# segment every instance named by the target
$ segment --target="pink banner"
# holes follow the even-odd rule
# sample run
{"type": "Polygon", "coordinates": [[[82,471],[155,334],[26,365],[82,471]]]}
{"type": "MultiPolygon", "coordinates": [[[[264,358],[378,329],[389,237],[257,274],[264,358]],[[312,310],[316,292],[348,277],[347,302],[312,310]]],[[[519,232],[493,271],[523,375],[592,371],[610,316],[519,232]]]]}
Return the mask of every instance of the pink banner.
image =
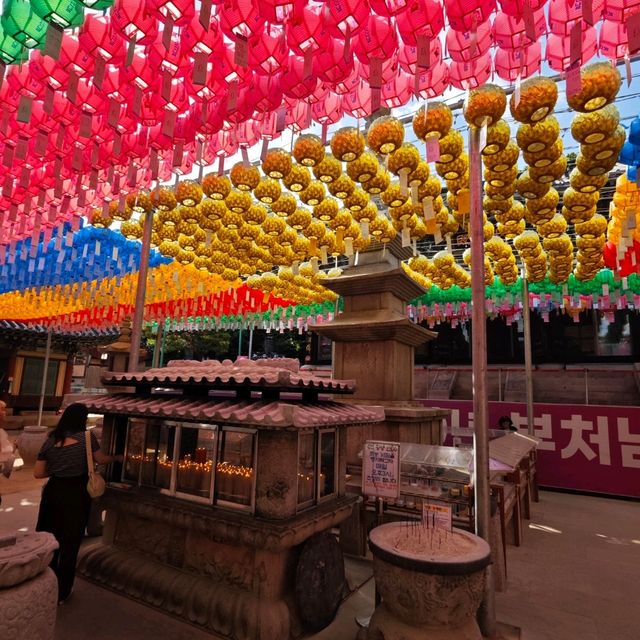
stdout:
{"type": "MultiPolygon", "coordinates": [[[[544,486],[627,496],[640,497],[640,408],[613,406],[542,404],[536,403],[535,408],[535,436],[541,439],[538,450],[538,479],[540,486],[544,486]]],[[[447,443],[471,443],[473,434],[473,410],[471,401],[459,400],[423,400],[425,406],[452,409],[452,414],[447,429],[447,443]]],[[[527,428],[526,407],[525,403],[499,402],[489,402],[490,427],[497,427],[500,416],[510,416],[520,432],[525,433],[527,428]]]]}

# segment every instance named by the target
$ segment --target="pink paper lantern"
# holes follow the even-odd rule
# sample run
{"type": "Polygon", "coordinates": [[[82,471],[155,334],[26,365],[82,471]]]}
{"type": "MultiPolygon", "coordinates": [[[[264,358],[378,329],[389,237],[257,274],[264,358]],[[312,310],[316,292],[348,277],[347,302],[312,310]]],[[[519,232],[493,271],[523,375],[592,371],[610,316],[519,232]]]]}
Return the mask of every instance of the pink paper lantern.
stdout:
{"type": "Polygon", "coordinates": [[[383,85],[381,89],[381,103],[388,108],[395,108],[405,105],[412,98],[413,94],[414,77],[407,74],[400,69],[394,80],[383,85]]]}
{"type": "Polygon", "coordinates": [[[361,0],[339,0],[327,3],[328,9],[328,15],[324,13],[325,23],[332,36],[343,36],[348,33],[353,36],[363,28],[370,14],[369,9],[368,2],[361,0]]]}
{"type": "Polygon", "coordinates": [[[260,15],[268,22],[274,24],[282,24],[290,17],[295,3],[290,0],[260,0],[257,4],[260,15]]]}
{"type": "Polygon", "coordinates": [[[522,16],[526,2],[530,5],[531,10],[536,11],[546,4],[547,0],[499,0],[502,11],[508,15],[516,17],[522,16]]]}
{"type": "Polygon", "coordinates": [[[118,33],[111,28],[110,19],[106,16],[94,14],[87,14],[84,24],[79,35],[79,41],[84,50],[95,57],[101,57],[106,61],[115,64],[120,64],[125,61],[126,53],[126,48],[123,40],[118,33]]]}
{"type": "Polygon", "coordinates": [[[95,62],[94,56],[82,47],[78,37],[65,33],[62,39],[58,64],[68,72],[73,70],[76,75],[83,76],[92,76],[94,72],[95,62]]]}
{"type": "Polygon", "coordinates": [[[490,53],[488,53],[478,58],[463,62],[451,62],[449,69],[449,75],[451,84],[455,87],[462,90],[473,89],[487,82],[491,74],[492,64],[490,53]]]}
{"type": "Polygon", "coordinates": [[[287,48],[283,46],[283,31],[274,28],[272,36],[271,30],[266,30],[260,35],[250,38],[249,43],[249,65],[255,69],[258,73],[271,74],[278,72],[284,65],[288,52],[287,48]]]}
{"type": "Polygon", "coordinates": [[[519,77],[526,78],[539,71],[541,64],[541,47],[540,42],[535,42],[526,47],[511,50],[497,49],[494,60],[494,65],[496,73],[500,78],[513,82],[519,77]]]}
{"type": "Polygon", "coordinates": [[[192,71],[192,64],[181,45],[181,41],[178,35],[174,34],[169,43],[169,47],[167,49],[162,41],[157,41],[147,49],[148,57],[148,64],[152,67],[173,76],[190,76],[192,71]]]}
{"type": "Polygon", "coordinates": [[[344,53],[345,47],[344,41],[336,38],[331,38],[330,43],[327,48],[315,55],[313,61],[313,72],[321,81],[326,82],[332,85],[345,79],[350,75],[353,69],[353,56],[345,57],[344,53]]]}
{"type": "MultiPolygon", "coordinates": [[[[282,102],[283,96],[282,79],[282,74],[277,74],[270,76],[256,74],[249,88],[249,92],[255,95],[255,103],[254,110],[259,113],[263,113],[273,111],[279,108],[282,102]]],[[[283,71],[283,75],[287,75],[287,71],[283,71]]]]}
{"type": "MultiPolygon", "coordinates": [[[[383,61],[381,69],[381,83],[384,84],[391,81],[398,74],[399,65],[395,57],[390,58],[390,59],[383,61]]],[[[369,65],[361,65],[361,78],[368,83],[370,82],[370,72],[371,70],[369,65]]]]}
{"type": "Polygon", "coordinates": [[[68,79],[68,71],[62,68],[53,58],[46,56],[38,50],[35,50],[31,53],[28,65],[30,74],[36,79],[43,83],[48,84],[52,89],[57,90],[65,86],[68,79]]]}
{"type": "Polygon", "coordinates": [[[361,83],[358,87],[351,92],[343,96],[343,106],[345,112],[355,118],[364,118],[371,114],[372,110],[371,89],[367,84],[361,83]]]}
{"type": "Polygon", "coordinates": [[[287,24],[287,43],[292,50],[302,57],[307,51],[312,52],[324,49],[329,41],[329,33],[325,25],[321,15],[322,7],[318,5],[309,5],[301,3],[294,6],[292,17],[287,24]]]}
{"type": "Polygon", "coordinates": [[[491,25],[487,22],[479,25],[475,34],[468,32],[456,31],[452,29],[447,32],[446,39],[446,47],[452,60],[459,62],[467,61],[484,55],[488,50],[491,44],[491,25]]]}
{"type": "Polygon", "coordinates": [[[14,92],[20,96],[31,98],[35,98],[43,93],[44,89],[43,85],[38,79],[31,75],[28,65],[18,66],[20,65],[12,65],[5,79],[12,92],[14,92]]]}
{"type": "MultiPolygon", "coordinates": [[[[406,72],[412,74],[416,74],[417,56],[418,51],[417,46],[410,45],[399,48],[399,52],[398,61],[402,69],[406,72]]],[[[429,67],[439,64],[442,58],[442,46],[439,39],[430,40],[430,62],[429,67]]]]}
{"type": "Polygon", "coordinates": [[[407,45],[417,45],[417,36],[425,36],[429,38],[434,38],[441,32],[444,27],[444,18],[443,3],[438,0],[410,0],[407,4],[405,10],[399,13],[396,18],[398,30],[401,38],[407,45]]]}
{"type": "Polygon", "coordinates": [[[333,124],[339,121],[342,117],[343,113],[342,96],[329,92],[323,101],[314,103],[312,106],[312,116],[313,120],[321,124],[325,125],[333,124]]]}
{"type": "Polygon", "coordinates": [[[151,87],[155,87],[160,81],[157,68],[152,67],[148,62],[147,57],[142,51],[136,51],[130,65],[120,70],[120,83],[127,82],[132,82],[138,87],[144,91],[151,87]]]}
{"type": "Polygon", "coordinates": [[[628,54],[628,37],[626,24],[604,19],[602,23],[600,33],[600,39],[599,48],[602,55],[616,61],[628,54]]]}
{"type": "Polygon", "coordinates": [[[212,55],[212,59],[214,63],[213,72],[213,79],[219,83],[227,83],[235,81],[242,81],[253,72],[247,67],[243,67],[236,64],[234,60],[234,46],[221,40],[220,43],[212,55]]]}
{"type": "MultiPolygon", "coordinates": [[[[502,12],[498,12],[495,17],[493,24],[493,39],[495,44],[502,49],[513,49],[528,45],[531,41],[526,33],[524,21],[521,17],[514,17],[502,12]]],[[[533,14],[535,34],[537,39],[541,38],[546,32],[547,28],[544,10],[538,10],[533,14]]]]}
{"type": "Polygon", "coordinates": [[[605,0],[604,3],[603,14],[605,19],[617,22],[625,22],[627,18],[636,13],[640,10],[640,0],[605,0]]]}
{"type": "Polygon", "coordinates": [[[458,31],[472,31],[479,25],[488,19],[496,7],[496,0],[444,0],[444,4],[451,29],[458,31]]]}
{"type": "MultiPolygon", "coordinates": [[[[546,59],[550,67],[555,71],[560,72],[566,70],[570,62],[570,39],[552,34],[547,37],[546,59]]],[[[582,64],[586,64],[596,53],[598,46],[596,29],[591,26],[583,30],[582,45],[582,64]]]]}
{"type": "Polygon", "coordinates": [[[362,64],[358,60],[354,60],[354,66],[350,75],[343,80],[336,83],[332,86],[332,90],[339,95],[344,95],[354,90],[360,83],[364,73],[362,64]]]}
{"type": "MultiPolygon", "coordinates": [[[[551,0],[548,4],[548,20],[551,33],[561,36],[568,36],[576,22],[583,19],[583,7],[580,1],[570,3],[566,0],[551,0]]],[[[598,21],[602,18],[603,5],[596,6],[595,2],[592,9],[594,21],[598,21]]]]}
{"type": "Polygon", "coordinates": [[[396,54],[398,46],[397,36],[395,27],[391,21],[376,15],[370,15],[363,29],[359,33],[357,38],[353,44],[353,50],[358,59],[364,64],[369,64],[371,57],[387,60],[396,54]]]}
{"type": "Polygon", "coordinates": [[[305,67],[305,61],[303,57],[292,54],[288,59],[286,68],[286,72],[282,74],[282,90],[286,96],[294,98],[297,100],[303,100],[309,97],[318,84],[318,80],[312,72],[306,78],[304,73],[305,67]]]}
{"type": "Polygon", "coordinates": [[[286,127],[291,128],[295,133],[299,133],[310,127],[311,123],[311,105],[303,102],[297,102],[294,106],[288,108],[285,121],[286,127]]]}

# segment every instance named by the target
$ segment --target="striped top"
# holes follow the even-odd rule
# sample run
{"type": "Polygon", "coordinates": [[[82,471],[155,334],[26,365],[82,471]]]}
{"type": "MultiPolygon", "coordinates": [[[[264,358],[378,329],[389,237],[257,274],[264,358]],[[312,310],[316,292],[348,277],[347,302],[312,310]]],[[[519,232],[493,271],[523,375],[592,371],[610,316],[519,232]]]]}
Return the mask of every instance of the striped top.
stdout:
{"type": "MultiPolygon", "coordinates": [[[[66,435],[67,437],[77,441],[74,444],[56,447],[53,436],[48,437],[44,443],[37,457],[38,460],[43,460],[47,462],[47,471],[50,476],[61,477],[74,477],[87,475],[88,471],[86,458],[85,431],[66,435]]],[[[97,451],[100,447],[95,435],[91,431],[90,435],[92,450],[93,452],[97,451]]]]}

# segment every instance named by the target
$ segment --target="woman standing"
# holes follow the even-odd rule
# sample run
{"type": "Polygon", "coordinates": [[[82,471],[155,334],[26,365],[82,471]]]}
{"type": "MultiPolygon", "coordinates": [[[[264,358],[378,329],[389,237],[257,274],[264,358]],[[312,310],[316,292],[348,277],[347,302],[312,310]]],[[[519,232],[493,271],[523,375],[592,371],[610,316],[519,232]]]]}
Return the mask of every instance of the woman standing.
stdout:
{"type": "MultiPolygon", "coordinates": [[[[87,491],[88,473],[85,435],[88,412],[84,405],[72,404],[64,411],[56,428],[47,439],[39,452],[33,474],[37,478],[49,477],[49,482],[44,486],[40,505],[36,531],[47,531],[54,535],[60,547],[54,554],[51,566],[57,576],[59,591],[58,597],[59,603],[65,602],[72,590],[77,557],[89,515],[91,499],[87,491]]],[[[95,435],[91,432],[90,440],[94,458],[98,464],[106,464],[115,461],[122,461],[122,456],[112,456],[102,453],[95,435]]]]}

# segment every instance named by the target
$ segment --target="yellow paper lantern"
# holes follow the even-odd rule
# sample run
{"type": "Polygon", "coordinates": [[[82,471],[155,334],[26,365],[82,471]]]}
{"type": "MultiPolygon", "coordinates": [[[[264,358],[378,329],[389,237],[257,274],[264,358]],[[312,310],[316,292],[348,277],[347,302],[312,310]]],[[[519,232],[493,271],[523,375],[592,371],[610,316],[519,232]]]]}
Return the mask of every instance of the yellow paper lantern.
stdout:
{"type": "Polygon", "coordinates": [[[283,233],[287,227],[286,223],[282,218],[275,216],[269,216],[262,224],[262,229],[266,235],[276,237],[283,233]]]}
{"type": "Polygon", "coordinates": [[[202,187],[197,182],[190,180],[185,180],[178,183],[174,190],[175,196],[178,203],[185,206],[192,207],[199,203],[202,199],[203,195],[202,187]]]}
{"type": "Polygon", "coordinates": [[[388,188],[390,184],[390,176],[387,171],[380,167],[379,166],[376,175],[369,180],[362,183],[362,188],[368,193],[374,195],[380,194],[388,188]]]}
{"type": "MultiPolygon", "coordinates": [[[[128,194],[126,198],[126,203],[128,207],[137,213],[148,213],[152,211],[154,207],[148,190],[142,190],[128,194]]],[[[129,218],[121,218],[123,221],[129,218]]],[[[114,219],[118,220],[119,219],[114,216],[114,219]]]]}
{"type": "Polygon", "coordinates": [[[527,199],[526,204],[527,217],[533,225],[550,220],[556,212],[559,201],[559,195],[555,188],[550,188],[547,193],[539,198],[533,199],[527,199]]]}
{"type": "Polygon", "coordinates": [[[584,145],[581,148],[581,152],[584,157],[594,160],[606,160],[614,156],[617,158],[625,142],[626,136],[625,130],[622,126],[618,126],[615,131],[606,138],[600,142],[584,145]]]}
{"type": "Polygon", "coordinates": [[[287,217],[287,224],[294,229],[299,231],[304,229],[310,224],[312,220],[312,216],[310,212],[306,209],[298,207],[294,213],[287,217]]]}
{"type": "Polygon", "coordinates": [[[103,214],[102,208],[97,207],[92,210],[91,215],[91,224],[98,228],[106,228],[110,226],[113,221],[110,215],[103,214]]]}
{"type": "Polygon", "coordinates": [[[323,222],[327,223],[337,216],[340,208],[338,201],[331,197],[327,197],[320,203],[313,208],[313,216],[323,222]]]}
{"type": "Polygon", "coordinates": [[[556,82],[549,78],[541,77],[536,77],[525,80],[521,85],[520,90],[520,98],[517,106],[515,93],[511,95],[510,102],[510,111],[515,120],[522,123],[527,124],[535,123],[543,119],[552,112],[557,101],[558,94],[556,82]]]}
{"type": "Polygon", "coordinates": [[[188,206],[184,205],[177,208],[180,216],[181,220],[189,224],[194,224],[199,222],[201,209],[200,209],[195,206],[188,206]]]}
{"type": "Polygon", "coordinates": [[[129,240],[141,239],[143,235],[143,226],[138,222],[127,221],[122,223],[120,230],[123,236],[129,240]]]}
{"type": "Polygon", "coordinates": [[[399,206],[405,202],[408,198],[407,194],[403,194],[399,184],[395,183],[391,183],[387,189],[381,193],[380,197],[383,203],[390,207],[399,206]]]}
{"type": "Polygon", "coordinates": [[[344,199],[344,206],[351,211],[359,211],[363,209],[368,205],[370,201],[368,195],[363,190],[356,188],[348,197],[344,199]]]}
{"type": "Polygon", "coordinates": [[[389,170],[400,177],[400,185],[402,190],[406,190],[408,177],[410,173],[416,169],[421,160],[420,155],[416,147],[410,143],[405,143],[390,155],[389,154],[387,164],[389,170]]]}
{"type": "Polygon", "coordinates": [[[511,198],[515,194],[517,181],[513,181],[502,186],[498,187],[488,184],[485,185],[485,192],[487,196],[494,200],[505,200],[511,198]]]}
{"type": "Polygon", "coordinates": [[[583,193],[574,190],[574,189],[570,187],[565,190],[563,197],[563,205],[569,210],[573,212],[581,212],[592,208],[597,205],[597,203],[600,197],[599,192],[583,193]]]}
{"type": "Polygon", "coordinates": [[[525,151],[532,153],[540,152],[554,144],[558,138],[560,133],[560,127],[556,117],[550,116],[532,125],[525,124],[519,126],[516,136],[518,146],[525,151]]]}
{"type": "Polygon", "coordinates": [[[445,104],[441,102],[430,102],[427,106],[426,111],[423,105],[414,116],[412,122],[414,132],[419,139],[424,141],[429,137],[434,137],[438,139],[444,138],[450,131],[453,121],[453,116],[450,108],[445,104]]]}
{"type": "Polygon", "coordinates": [[[281,194],[281,187],[278,181],[274,179],[266,177],[263,177],[259,182],[254,189],[254,195],[259,201],[265,204],[271,204],[279,198],[281,194]]]}
{"type": "MultiPolygon", "coordinates": [[[[180,213],[176,208],[171,210],[165,210],[161,211],[157,214],[156,219],[160,220],[162,224],[170,226],[175,226],[179,224],[182,220],[180,213]]],[[[226,210],[226,207],[223,208],[226,210]]]]}
{"type": "Polygon", "coordinates": [[[294,212],[298,206],[298,202],[294,196],[285,193],[270,206],[273,213],[280,217],[286,217],[294,212]]]}
{"type": "Polygon", "coordinates": [[[179,254],[180,249],[176,242],[173,242],[169,240],[165,240],[160,243],[159,248],[160,253],[165,256],[174,258],[179,254]]]}
{"type": "Polygon", "coordinates": [[[248,192],[233,189],[226,198],[225,201],[227,208],[234,213],[242,213],[248,210],[253,203],[251,196],[248,192]]]}
{"type": "Polygon", "coordinates": [[[468,172],[469,165],[468,162],[468,157],[466,153],[463,153],[457,158],[448,163],[436,162],[436,170],[438,174],[447,180],[454,180],[460,178],[468,172]]]}
{"type": "Polygon", "coordinates": [[[445,136],[440,139],[439,144],[440,149],[439,162],[444,163],[450,162],[461,155],[464,149],[464,140],[461,133],[456,130],[450,130],[445,136]]]}
{"type": "Polygon", "coordinates": [[[378,160],[371,152],[363,152],[357,159],[347,164],[347,174],[353,181],[360,182],[366,182],[375,176],[379,168],[378,160]]]}
{"type": "Polygon", "coordinates": [[[482,150],[482,155],[486,157],[496,154],[504,150],[510,142],[511,138],[511,134],[509,125],[505,120],[501,119],[487,128],[487,137],[485,146],[482,150]]]}
{"type": "Polygon", "coordinates": [[[324,184],[317,180],[312,180],[307,188],[302,191],[298,194],[299,199],[304,203],[310,206],[314,206],[323,200],[326,194],[325,191],[324,184]]]}
{"type": "Polygon", "coordinates": [[[621,77],[619,71],[608,62],[597,62],[581,68],[581,90],[577,93],[567,96],[567,102],[574,111],[585,112],[593,112],[613,102],[621,85],[621,77]]]}
{"type": "Polygon", "coordinates": [[[325,148],[320,138],[313,134],[303,134],[297,138],[293,148],[293,156],[298,163],[308,167],[314,167],[320,163],[325,156],[325,148]]]}
{"type": "Polygon", "coordinates": [[[370,148],[377,153],[384,155],[391,153],[400,147],[404,140],[404,127],[400,121],[396,118],[391,116],[381,116],[372,122],[367,133],[367,141],[370,148]]]}
{"type": "Polygon", "coordinates": [[[267,209],[263,206],[254,204],[243,214],[243,218],[245,223],[250,226],[255,225],[260,225],[267,218],[268,214],[267,209]]]}
{"type": "Polygon", "coordinates": [[[577,169],[573,169],[570,175],[570,183],[572,188],[576,191],[583,193],[592,193],[599,190],[606,185],[608,181],[608,175],[594,176],[590,176],[582,173],[577,169]]]}
{"type": "Polygon", "coordinates": [[[591,176],[602,176],[612,170],[617,162],[617,155],[603,160],[597,160],[593,158],[587,158],[581,153],[579,153],[576,160],[576,168],[582,173],[591,176]]]}
{"type": "MultiPolygon", "coordinates": [[[[350,176],[343,174],[332,182],[328,184],[328,190],[332,195],[341,199],[347,198],[356,189],[356,185],[350,176]]],[[[359,159],[348,165],[350,166],[361,160],[359,159]]],[[[322,187],[322,183],[319,183],[322,187]]]]}
{"type": "Polygon", "coordinates": [[[343,127],[337,131],[332,137],[330,144],[331,149],[334,156],[337,160],[345,162],[351,162],[360,156],[365,151],[365,138],[355,127],[343,127]]]}
{"type": "Polygon", "coordinates": [[[506,96],[504,91],[501,87],[490,84],[485,84],[469,92],[463,106],[463,114],[467,123],[473,126],[480,127],[484,125],[488,126],[500,120],[506,109],[506,96]]]}
{"type": "Polygon", "coordinates": [[[231,191],[232,186],[228,177],[215,174],[209,174],[203,178],[202,183],[203,192],[209,197],[215,200],[223,200],[228,196],[231,191]]]}
{"type": "Polygon", "coordinates": [[[282,179],[288,176],[292,169],[293,165],[290,154],[284,150],[276,148],[277,149],[272,149],[267,152],[262,162],[262,169],[267,176],[274,179],[282,179]]]}
{"type": "Polygon", "coordinates": [[[501,172],[506,171],[516,165],[520,151],[518,146],[514,142],[510,141],[502,150],[495,153],[484,158],[484,163],[486,167],[496,172],[501,172]]]}
{"type": "Polygon", "coordinates": [[[550,165],[562,156],[563,150],[564,149],[562,140],[559,137],[552,145],[538,152],[524,152],[523,155],[525,162],[530,166],[536,168],[543,168],[550,165]]]}
{"type": "Polygon", "coordinates": [[[515,166],[503,171],[494,171],[488,168],[484,172],[484,178],[486,182],[492,186],[500,188],[508,185],[512,183],[516,180],[518,174],[518,170],[516,166],[515,166]]]}
{"type": "Polygon", "coordinates": [[[575,225],[575,230],[577,235],[587,238],[595,238],[603,235],[607,229],[607,221],[605,217],[599,214],[596,214],[589,220],[575,225]]]}
{"type": "Polygon", "coordinates": [[[309,171],[306,167],[299,165],[294,165],[288,173],[283,179],[283,184],[291,191],[296,192],[300,192],[307,188],[311,181],[311,177],[309,171]]]}
{"type": "Polygon", "coordinates": [[[531,177],[528,170],[526,170],[516,179],[516,187],[521,196],[528,199],[533,199],[541,197],[549,191],[551,185],[548,183],[541,183],[531,177]]]}
{"type": "Polygon", "coordinates": [[[555,214],[549,221],[538,225],[537,229],[540,236],[544,238],[553,238],[562,235],[566,230],[567,226],[567,222],[563,216],[559,214],[555,214]]]}
{"type": "Polygon", "coordinates": [[[325,155],[324,159],[319,163],[313,167],[314,176],[323,183],[330,183],[339,177],[342,173],[342,167],[341,162],[331,155],[325,155]]]}
{"type": "Polygon", "coordinates": [[[601,142],[613,134],[619,124],[620,116],[617,108],[612,103],[603,108],[590,113],[581,113],[576,115],[573,120],[571,126],[571,132],[574,139],[582,144],[587,145],[601,142]]]}
{"type": "Polygon", "coordinates": [[[164,187],[152,190],[150,196],[153,207],[159,211],[169,211],[174,209],[177,205],[177,201],[174,193],[171,189],[164,187]]]}
{"type": "Polygon", "coordinates": [[[541,183],[550,183],[562,177],[566,173],[567,165],[567,160],[565,156],[560,156],[557,160],[546,166],[541,168],[531,167],[529,169],[529,174],[533,180],[535,180],[541,183]]]}

